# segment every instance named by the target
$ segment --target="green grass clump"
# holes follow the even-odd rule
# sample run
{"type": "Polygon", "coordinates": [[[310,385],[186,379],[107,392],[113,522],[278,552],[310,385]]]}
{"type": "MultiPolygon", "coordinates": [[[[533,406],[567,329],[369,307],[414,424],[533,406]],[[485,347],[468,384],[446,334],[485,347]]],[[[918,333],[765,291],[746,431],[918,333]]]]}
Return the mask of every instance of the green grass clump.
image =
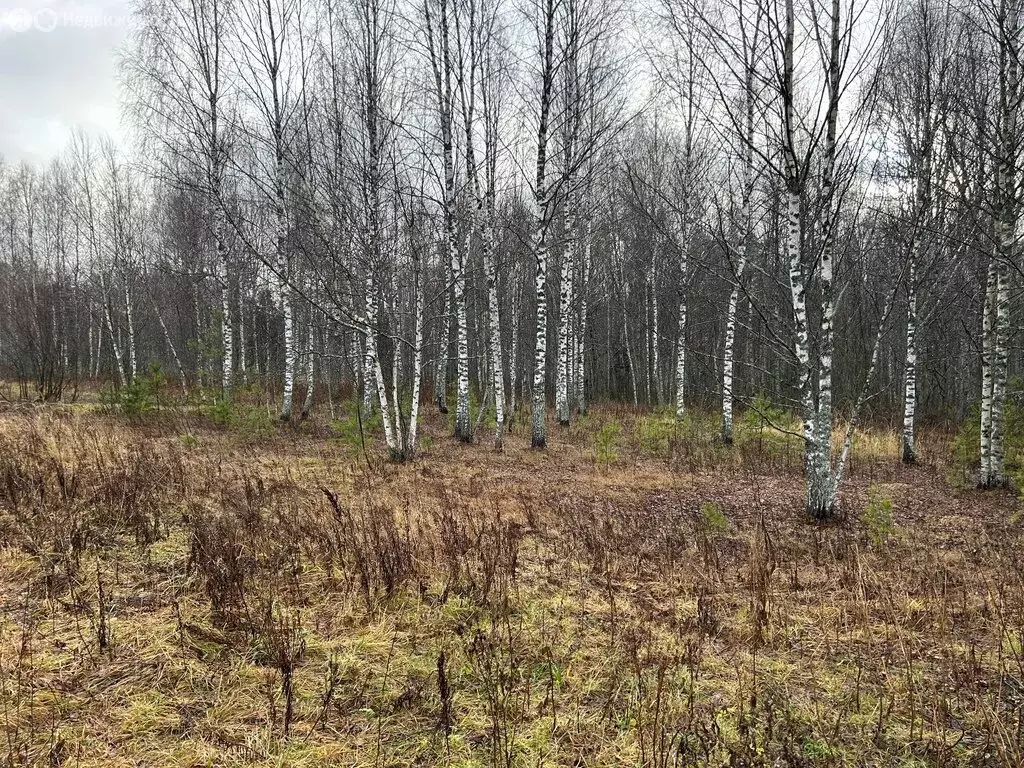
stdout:
{"type": "Polygon", "coordinates": [[[595,436],[595,443],[594,456],[596,465],[603,470],[607,470],[618,458],[618,443],[621,433],[621,424],[616,421],[606,421],[595,436]]]}
{"type": "Polygon", "coordinates": [[[673,438],[678,432],[680,428],[673,414],[660,412],[641,416],[635,421],[634,438],[639,448],[643,452],[662,457],[669,454],[673,438]]]}
{"type": "Polygon", "coordinates": [[[357,397],[343,403],[339,410],[339,416],[330,422],[330,433],[333,441],[343,446],[352,454],[357,454],[363,450],[364,443],[373,441],[373,436],[382,432],[383,428],[383,420],[378,408],[368,415],[362,411],[362,400],[357,397]]]}
{"type": "Polygon", "coordinates": [[[701,513],[701,519],[704,530],[713,535],[720,535],[728,532],[730,525],[729,520],[720,504],[713,502],[707,502],[702,506],[701,513]]]}

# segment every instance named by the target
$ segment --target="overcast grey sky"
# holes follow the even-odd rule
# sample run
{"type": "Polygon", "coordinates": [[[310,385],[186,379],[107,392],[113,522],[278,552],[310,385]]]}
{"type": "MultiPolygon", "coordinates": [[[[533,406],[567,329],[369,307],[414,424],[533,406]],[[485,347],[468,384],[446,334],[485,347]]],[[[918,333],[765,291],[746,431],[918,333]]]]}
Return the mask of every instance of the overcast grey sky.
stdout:
{"type": "Polygon", "coordinates": [[[63,148],[72,129],[78,125],[90,132],[120,135],[115,53],[128,34],[131,21],[128,10],[129,0],[0,0],[0,154],[9,162],[30,161],[45,162],[63,148]]]}

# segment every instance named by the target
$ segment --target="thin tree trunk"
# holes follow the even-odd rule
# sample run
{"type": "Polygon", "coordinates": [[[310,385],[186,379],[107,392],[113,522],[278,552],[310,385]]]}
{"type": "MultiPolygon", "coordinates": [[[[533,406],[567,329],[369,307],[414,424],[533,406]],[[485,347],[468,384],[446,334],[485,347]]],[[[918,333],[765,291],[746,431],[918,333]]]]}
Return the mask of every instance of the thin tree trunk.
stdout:
{"type": "Polygon", "coordinates": [[[502,356],[499,305],[497,277],[494,261],[493,206],[489,201],[487,207],[483,238],[483,254],[488,294],[488,306],[491,367],[496,419],[494,446],[497,451],[503,448],[503,437],[505,426],[505,404],[504,375],[502,356]]]}
{"type": "Polygon", "coordinates": [[[994,364],[994,333],[995,325],[994,318],[997,299],[996,287],[997,279],[996,264],[994,258],[989,265],[987,273],[985,298],[982,321],[982,389],[980,423],[980,456],[981,460],[980,481],[981,486],[988,486],[992,475],[992,456],[991,452],[994,364]]]}
{"type": "MultiPolygon", "coordinates": [[[[618,281],[622,305],[622,325],[628,366],[631,380],[633,401],[634,406],[639,405],[639,388],[634,355],[630,337],[628,299],[629,301],[629,285],[625,278],[622,261],[625,259],[620,254],[622,246],[621,239],[616,235],[613,245],[613,257],[617,261],[618,281]]],[[[609,334],[611,325],[609,322],[609,334]]]]}
{"type": "Polygon", "coordinates": [[[307,420],[313,404],[315,383],[314,372],[314,325],[311,311],[309,320],[308,339],[306,353],[306,391],[304,400],[300,415],[300,420],[303,421],[307,420]]]}
{"type": "Polygon", "coordinates": [[[555,396],[556,400],[556,416],[560,425],[567,426],[570,421],[570,402],[569,398],[570,380],[570,341],[572,337],[573,278],[575,271],[576,242],[575,237],[576,218],[574,209],[575,198],[572,194],[566,196],[565,207],[565,244],[560,267],[560,283],[558,340],[555,396]]]}
{"type": "Polygon", "coordinates": [[[90,309],[89,315],[88,336],[88,365],[87,369],[90,376],[93,376],[94,364],[94,321],[93,314],[90,309]]]}
{"type": "Polygon", "coordinates": [[[997,263],[995,323],[993,361],[991,424],[991,460],[987,487],[1000,486],[1006,484],[1005,467],[1005,409],[1008,374],[1009,298],[1009,276],[1007,266],[997,263]]]}
{"type": "Polygon", "coordinates": [[[280,413],[280,421],[290,421],[292,417],[296,362],[294,316],[294,305],[291,286],[291,274],[287,243],[288,225],[285,203],[284,170],[283,160],[279,155],[277,163],[275,184],[276,244],[277,267],[284,321],[284,366],[282,407],[280,413]]]}
{"type": "Polygon", "coordinates": [[[551,194],[547,187],[547,150],[550,113],[555,72],[554,49],[556,0],[543,0],[541,83],[539,119],[537,137],[536,178],[534,194],[533,227],[534,227],[532,248],[535,259],[536,323],[532,396],[532,429],[531,444],[533,448],[544,448],[546,444],[546,414],[547,408],[546,389],[547,347],[547,277],[548,263],[547,228],[550,218],[551,194]]]}
{"type": "Polygon", "coordinates": [[[183,394],[187,394],[187,381],[184,367],[177,351],[158,305],[150,294],[150,301],[152,305],[166,343],[170,351],[181,382],[183,394]]]}
{"type": "Polygon", "coordinates": [[[521,276],[521,265],[517,262],[514,266],[512,292],[511,315],[512,320],[509,357],[509,373],[511,392],[508,420],[510,429],[514,426],[519,400],[520,389],[519,348],[520,313],[522,301],[523,283],[521,276]]]}
{"type": "Polygon", "coordinates": [[[413,264],[413,289],[415,293],[414,306],[414,336],[412,393],[407,438],[405,442],[405,448],[409,458],[416,454],[417,442],[418,418],[421,394],[424,321],[424,301],[422,279],[422,268],[418,251],[414,244],[412,252],[413,264]]]}
{"type": "Polygon", "coordinates": [[[655,258],[652,258],[649,268],[647,277],[649,297],[649,339],[651,400],[654,405],[661,405],[662,383],[660,368],[659,339],[660,332],[659,325],[655,258]]]}
{"type": "Polygon", "coordinates": [[[453,272],[457,272],[453,287],[453,299],[455,303],[457,367],[457,394],[455,428],[455,437],[464,442],[472,442],[473,434],[470,411],[469,392],[469,353],[465,290],[466,286],[464,262],[463,256],[459,254],[455,239],[454,218],[453,214],[450,232],[452,239],[451,251],[453,272]]]}
{"type": "Polygon", "coordinates": [[[915,433],[915,417],[917,393],[916,378],[917,352],[916,344],[917,322],[917,297],[915,268],[913,259],[910,264],[908,297],[904,386],[904,405],[902,439],[902,459],[905,464],[915,463],[916,458],[915,433]]]}
{"type": "Polygon", "coordinates": [[[138,374],[138,361],[133,306],[131,295],[127,279],[126,278],[124,288],[124,295],[126,310],[126,320],[128,340],[128,355],[129,359],[128,370],[130,381],[134,381],[138,374]]]}
{"type": "Polygon", "coordinates": [[[575,374],[576,396],[576,403],[578,411],[582,416],[587,414],[587,394],[585,384],[585,370],[586,338],[588,322],[588,311],[587,288],[589,280],[592,256],[592,221],[588,215],[587,221],[579,286],[577,291],[579,311],[578,320],[576,327],[576,370],[575,374]]]}
{"type": "Polygon", "coordinates": [[[245,304],[242,286],[239,286],[238,307],[239,349],[239,369],[243,385],[247,384],[248,378],[247,351],[247,342],[245,312],[245,304]]]}
{"type": "Polygon", "coordinates": [[[108,290],[101,270],[100,276],[101,282],[101,286],[104,296],[104,316],[115,360],[116,367],[120,382],[122,386],[126,386],[128,382],[122,351],[118,342],[113,322],[112,313],[112,309],[108,290]]]}
{"type": "Polygon", "coordinates": [[[736,323],[739,300],[740,287],[737,281],[733,286],[730,294],[727,312],[726,330],[723,357],[723,372],[722,379],[723,383],[722,420],[722,437],[724,445],[732,445],[734,438],[734,417],[733,413],[734,391],[734,351],[736,331],[736,323]]]}
{"type": "Polygon", "coordinates": [[[688,309],[686,285],[688,272],[689,231],[688,222],[684,221],[681,228],[682,234],[681,241],[678,245],[679,251],[680,278],[679,293],[679,314],[676,344],[676,369],[675,374],[676,396],[676,418],[681,419],[685,417],[686,343],[687,313],[688,309]]]}
{"type": "Polygon", "coordinates": [[[447,399],[448,365],[448,356],[450,325],[451,318],[449,297],[450,291],[446,284],[444,292],[440,322],[440,337],[434,384],[435,402],[440,413],[448,414],[447,399]]]}
{"type": "Polygon", "coordinates": [[[726,334],[723,357],[722,420],[722,436],[724,445],[732,445],[734,438],[734,364],[736,328],[742,278],[746,265],[748,241],[751,233],[751,202],[754,186],[754,168],[753,147],[755,139],[754,108],[754,67],[748,60],[745,73],[744,92],[746,112],[742,147],[743,167],[739,228],[736,246],[737,259],[734,282],[730,294],[727,315],[726,334]]]}
{"type": "Polygon", "coordinates": [[[370,392],[375,388],[380,408],[385,435],[386,444],[393,457],[400,457],[400,447],[397,441],[387,396],[387,387],[379,357],[376,339],[376,329],[372,326],[378,316],[374,282],[371,271],[366,278],[366,297],[365,304],[367,320],[365,324],[366,366],[370,378],[364,388],[370,392]]]}
{"type": "Polygon", "coordinates": [[[225,399],[231,399],[233,384],[233,332],[230,308],[230,289],[228,275],[228,256],[224,233],[225,225],[225,213],[221,203],[218,199],[214,203],[213,220],[213,233],[216,252],[216,271],[220,285],[221,301],[221,343],[222,361],[221,382],[222,394],[225,399]]]}
{"type": "Polygon", "coordinates": [[[1020,32],[1018,2],[1012,1],[999,6],[999,102],[1000,110],[997,135],[998,157],[996,192],[997,210],[996,233],[996,251],[989,269],[986,303],[988,354],[988,391],[983,394],[982,435],[982,484],[985,488],[1005,485],[1005,405],[1008,374],[1008,360],[1010,280],[1009,269],[1016,257],[1019,140],[1018,131],[1018,114],[1021,99],[1019,77],[1020,32]],[[986,463],[985,398],[988,402],[988,459],[986,463]]]}

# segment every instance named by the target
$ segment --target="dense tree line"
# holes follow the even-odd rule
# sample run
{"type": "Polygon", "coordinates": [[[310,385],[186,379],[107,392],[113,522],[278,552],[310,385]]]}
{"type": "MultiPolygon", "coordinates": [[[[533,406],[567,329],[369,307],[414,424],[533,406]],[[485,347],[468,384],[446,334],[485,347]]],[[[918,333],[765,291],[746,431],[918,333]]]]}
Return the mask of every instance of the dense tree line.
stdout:
{"type": "Polygon", "coordinates": [[[642,12],[610,0],[137,0],[138,27],[121,67],[132,150],[81,135],[49,166],[0,169],[1,363],[22,397],[59,400],[90,379],[125,386],[157,361],[189,390],[229,400],[235,388],[259,379],[279,397],[281,420],[305,417],[319,388],[360,393],[363,409],[379,412],[393,457],[414,455],[420,408],[454,409],[454,437],[472,442],[479,408],[495,409],[497,448],[518,413],[531,411],[532,444],[545,446],[550,406],[562,426],[597,399],[670,406],[681,420],[692,405],[722,410],[722,440],[732,442],[734,411],[762,395],[800,414],[810,513],[831,514],[857,421],[872,416],[902,423],[904,461],[915,459],[915,430],[922,419],[964,419],[979,405],[983,486],[1005,482],[1005,408],[1020,361],[1016,322],[1019,269],[1021,0],[711,0],[663,0],[642,12]],[[837,456],[830,435],[838,423],[849,425],[837,456]]]}

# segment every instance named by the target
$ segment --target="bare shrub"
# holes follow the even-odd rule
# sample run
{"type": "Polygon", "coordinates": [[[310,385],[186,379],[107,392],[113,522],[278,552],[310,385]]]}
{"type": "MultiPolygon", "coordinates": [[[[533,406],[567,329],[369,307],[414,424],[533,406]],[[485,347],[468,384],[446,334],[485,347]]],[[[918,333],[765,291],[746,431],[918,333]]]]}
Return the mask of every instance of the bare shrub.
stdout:
{"type": "Polygon", "coordinates": [[[358,586],[368,611],[374,611],[378,602],[393,596],[400,587],[416,580],[418,573],[415,561],[410,527],[407,518],[404,527],[400,527],[394,511],[384,505],[372,502],[362,507],[354,509],[341,503],[335,493],[326,488],[320,488],[331,509],[331,524],[330,539],[334,556],[340,569],[355,574],[358,586]]]}
{"type": "Polygon", "coordinates": [[[42,561],[51,572],[59,565],[70,575],[79,570],[83,553],[90,548],[115,547],[123,536],[129,535],[140,545],[150,544],[162,535],[162,511],[180,503],[185,494],[183,460],[175,447],[158,447],[131,436],[123,436],[94,425],[84,427],[61,415],[15,421],[0,434],[0,505],[7,515],[0,518],[5,537],[42,561]]]}

